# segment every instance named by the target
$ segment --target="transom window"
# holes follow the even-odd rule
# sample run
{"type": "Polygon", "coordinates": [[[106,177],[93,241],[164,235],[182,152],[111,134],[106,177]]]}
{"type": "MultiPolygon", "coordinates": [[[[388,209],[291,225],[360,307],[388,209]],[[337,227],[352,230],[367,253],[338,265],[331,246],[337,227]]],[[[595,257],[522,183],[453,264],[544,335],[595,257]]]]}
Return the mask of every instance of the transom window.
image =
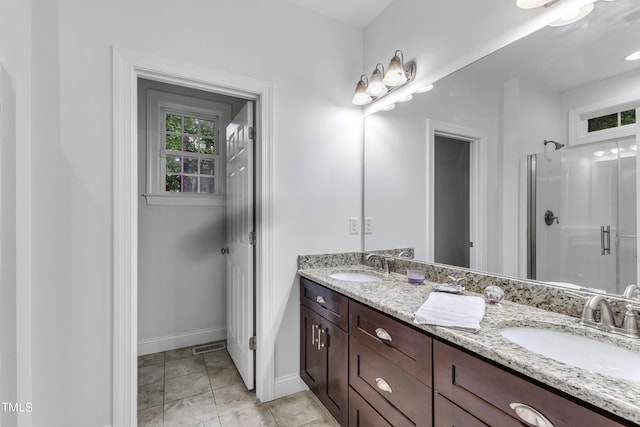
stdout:
{"type": "Polygon", "coordinates": [[[217,165],[219,157],[216,134],[218,130],[218,117],[206,117],[165,110],[163,114],[164,177],[165,191],[172,193],[198,193],[217,194],[217,165]]]}
{"type": "Polygon", "coordinates": [[[634,124],[636,123],[636,112],[634,108],[627,110],[605,115],[592,118],[587,120],[587,124],[588,132],[593,132],[634,124]]]}

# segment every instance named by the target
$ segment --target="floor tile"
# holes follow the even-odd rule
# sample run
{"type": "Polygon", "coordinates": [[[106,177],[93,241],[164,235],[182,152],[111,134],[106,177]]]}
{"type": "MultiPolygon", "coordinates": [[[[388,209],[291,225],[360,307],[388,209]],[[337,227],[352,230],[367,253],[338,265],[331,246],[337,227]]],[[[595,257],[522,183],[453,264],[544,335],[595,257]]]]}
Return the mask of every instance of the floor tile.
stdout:
{"type": "Polygon", "coordinates": [[[221,427],[235,427],[239,426],[266,427],[276,427],[278,426],[273,416],[266,406],[262,405],[252,405],[224,415],[220,416],[220,423],[221,427]]]}
{"type": "Polygon", "coordinates": [[[163,427],[163,406],[156,406],[158,407],[149,408],[138,412],[137,420],[138,422],[138,427],[163,427]]]}
{"type": "Polygon", "coordinates": [[[165,362],[186,358],[194,356],[192,351],[192,347],[185,347],[183,348],[166,351],[164,353],[164,358],[165,362]]]}
{"type": "Polygon", "coordinates": [[[234,365],[230,366],[218,367],[213,367],[208,369],[209,377],[212,389],[215,390],[234,385],[239,385],[244,383],[237,370],[234,365]]]}
{"type": "Polygon", "coordinates": [[[138,368],[145,366],[161,364],[165,363],[164,362],[164,355],[161,351],[160,353],[156,353],[147,355],[139,356],[138,359],[138,368]]]}
{"type": "Polygon", "coordinates": [[[227,351],[216,351],[203,354],[203,355],[207,368],[217,367],[234,366],[233,362],[227,351]]]}
{"type": "Polygon", "coordinates": [[[206,372],[201,372],[173,378],[167,378],[165,381],[165,403],[204,393],[211,390],[208,376],[206,372]]]}
{"type": "Polygon", "coordinates": [[[139,411],[145,409],[157,406],[163,405],[164,401],[164,382],[159,382],[159,383],[143,385],[138,387],[137,400],[137,406],[139,411]]]}
{"type": "Polygon", "coordinates": [[[258,404],[255,394],[251,391],[247,390],[244,384],[238,384],[218,389],[213,391],[218,410],[220,415],[227,414],[250,406],[254,406],[258,404]]]}
{"type": "Polygon", "coordinates": [[[205,364],[202,355],[197,355],[186,358],[165,362],[165,378],[169,378],[191,374],[199,372],[205,372],[206,370],[205,364]]]}
{"type": "Polygon", "coordinates": [[[196,426],[202,423],[214,420],[218,421],[218,411],[211,391],[208,392],[178,400],[168,403],[164,405],[164,421],[167,426],[196,426]]]}
{"type": "Polygon", "coordinates": [[[158,364],[152,365],[144,366],[138,369],[138,387],[150,384],[162,383],[164,380],[164,364],[158,364]]]}
{"type": "Polygon", "coordinates": [[[267,405],[272,413],[278,425],[282,427],[296,427],[326,418],[324,413],[310,395],[305,392],[301,392],[267,403],[267,405]]]}

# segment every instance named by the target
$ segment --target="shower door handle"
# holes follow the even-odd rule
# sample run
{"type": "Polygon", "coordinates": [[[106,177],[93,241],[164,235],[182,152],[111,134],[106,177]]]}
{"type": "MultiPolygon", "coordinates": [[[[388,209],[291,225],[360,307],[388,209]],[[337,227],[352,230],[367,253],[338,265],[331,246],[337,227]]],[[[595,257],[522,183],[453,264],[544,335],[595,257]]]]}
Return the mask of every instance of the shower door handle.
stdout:
{"type": "Polygon", "coordinates": [[[610,241],[610,226],[606,225],[608,226],[601,226],[601,255],[611,254],[610,241]]]}

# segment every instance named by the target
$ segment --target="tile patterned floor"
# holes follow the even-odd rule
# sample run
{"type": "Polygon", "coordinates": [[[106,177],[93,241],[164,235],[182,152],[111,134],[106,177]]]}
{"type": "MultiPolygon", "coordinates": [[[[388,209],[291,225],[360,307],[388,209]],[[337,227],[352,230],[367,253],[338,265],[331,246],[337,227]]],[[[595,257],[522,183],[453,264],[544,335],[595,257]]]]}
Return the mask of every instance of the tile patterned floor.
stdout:
{"type": "Polygon", "coordinates": [[[138,427],[159,426],[227,427],[263,426],[270,427],[338,427],[338,425],[309,391],[299,393],[270,402],[262,404],[257,400],[254,393],[247,390],[228,354],[225,350],[212,352],[193,356],[191,347],[138,357],[138,427]]]}

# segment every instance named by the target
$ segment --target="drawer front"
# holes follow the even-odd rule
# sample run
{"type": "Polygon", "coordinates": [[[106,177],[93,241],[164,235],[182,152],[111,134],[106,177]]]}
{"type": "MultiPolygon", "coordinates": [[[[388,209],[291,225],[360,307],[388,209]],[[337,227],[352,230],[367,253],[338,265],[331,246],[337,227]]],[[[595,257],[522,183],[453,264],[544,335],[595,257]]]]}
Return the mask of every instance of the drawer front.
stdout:
{"type": "Polygon", "coordinates": [[[441,427],[492,427],[489,425],[484,423],[437,393],[434,393],[434,425],[441,427]]]}
{"type": "Polygon", "coordinates": [[[301,303],[308,307],[346,331],[348,328],[348,298],[344,296],[307,279],[301,276],[300,281],[301,303]]]}
{"type": "Polygon", "coordinates": [[[378,412],[369,405],[359,394],[350,388],[349,391],[349,427],[414,427],[414,425],[401,414],[397,412],[387,412],[389,422],[378,412]]]}
{"type": "Polygon", "coordinates": [[[350,328],[351,334],[374,349],[392,362],[411,374],[425,384],[430,386],[432,382],[431,356],[432,352],[432,339],[423,333],[412,328],[377,311],[351,300],[349,304],[350,318],[350,328]]]}
{"type": "Polygon", "coordinates": [[[556,427],[594,426],[603,427],[619,427],[623,425],[568,399],[554,393],[458,349],[436,340],[433,345],[434,349],[434,390],[490,425],[522,426],[510,404],[521,403],[533,408],[545,417],[556,427]]]}
{"type": "Polygon", "coordinates": [[[384,417],[388,419],[388,413],[399,411],[417,426],[430,426],[432,414],[432,390],[400,367],[391,362],[381,355],[374,349],[350,335],[349,344],[349,385],[370,403],[384,417]]]}

